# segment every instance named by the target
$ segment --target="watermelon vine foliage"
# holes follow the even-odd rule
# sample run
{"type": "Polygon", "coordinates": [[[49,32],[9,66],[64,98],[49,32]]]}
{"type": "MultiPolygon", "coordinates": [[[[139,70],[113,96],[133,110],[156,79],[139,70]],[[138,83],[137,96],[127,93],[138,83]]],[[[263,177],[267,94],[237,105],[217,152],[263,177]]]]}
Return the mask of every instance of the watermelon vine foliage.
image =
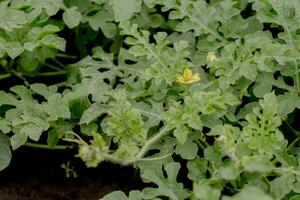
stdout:
{"type": "Polygon", "coordinates": [[[141,190],[132,190],[128,195],[119,190],[106,195],[102,200],[120,200],[165,199],[178,200],[189,199],[212,200],[270,200],[274,199],[300,200],[300,134],[299,130],[300,86],[300,0],[77,0],[5,0],[0,2],[0,50],[1,80],[0,103],[0,171],[8,166],[14,150],[24,145],[52,149],[78,148],[78,156],[89,167],[95,167],[105,161],[138,168],[145,185],[141,190]]]}

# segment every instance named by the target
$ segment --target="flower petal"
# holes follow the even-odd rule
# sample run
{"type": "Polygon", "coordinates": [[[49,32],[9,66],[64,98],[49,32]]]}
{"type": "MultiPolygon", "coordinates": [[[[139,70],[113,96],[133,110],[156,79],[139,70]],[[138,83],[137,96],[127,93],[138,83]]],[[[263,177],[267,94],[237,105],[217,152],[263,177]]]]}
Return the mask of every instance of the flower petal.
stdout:
{"type": "Polygon", "coordinates": [[[217,58],[215,53],[213,52],[208,52],[207,57],[207,61],[208,63],[218,60],[218,58],[217,58]]]}
{"type": "Polygon", "coordinates": [[[183,77],[181,76],[182,77],[177,77],[177,78],[176,82],[183,83],[185,83],[185,81],[183,77]]]}
{"type": "Polygon", "coordinates": [[[200,74],[199,73],[195,73],[192,78],[192,80],[194,80],[196,82],[200,80],[200,74]]]}
{"type": "Polygon", "coordinates": [[[193,76],[192,69],[191,71],[188,67],[186,68],[185,68],[183,72],[183,76],[177,77],[176,82],[184,84],[188,84],[196,82],[200,80],[200,76],[199,73],[195,73],[193,76]]]}
{"type": "Polygon", "coordinates": [[[186,81],[188,81],[192,79],[192,70],[188,69],[190,68],[185,68],[183,74],[183,79],[186,81]]]}

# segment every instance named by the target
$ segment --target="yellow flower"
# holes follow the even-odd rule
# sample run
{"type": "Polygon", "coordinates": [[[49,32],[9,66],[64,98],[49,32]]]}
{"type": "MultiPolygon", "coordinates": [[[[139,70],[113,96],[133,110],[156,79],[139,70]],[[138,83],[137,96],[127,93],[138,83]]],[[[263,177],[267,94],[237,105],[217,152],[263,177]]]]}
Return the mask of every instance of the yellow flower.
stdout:
{"type": "Polygon", "coordinates": [[[207,61],[208,63],[211,62],[218,60],[218,59],[215,54],[214,52],[208,52],[207,57],[207,61]]]}
{"type": "Polygon", "coordinates": [[[200,76],[199,73],[195,73],[193,76],[192,69],[191,71],[188,67],[184,69],[183,74],[182,76],[178,77],[177,78],[177,82],[184,84],[188,84],[192,83],[197,82],[200,80],[200,76]]]}

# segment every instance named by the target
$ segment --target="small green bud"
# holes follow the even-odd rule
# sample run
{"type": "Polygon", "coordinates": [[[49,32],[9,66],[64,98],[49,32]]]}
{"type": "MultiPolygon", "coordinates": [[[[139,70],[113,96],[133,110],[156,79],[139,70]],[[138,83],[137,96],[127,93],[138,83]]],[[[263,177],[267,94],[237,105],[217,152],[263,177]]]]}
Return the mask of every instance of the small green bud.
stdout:
{"type": "Polygon", "coordinates": [[[1,59],[0,61],[0,65],[4,67],[6,67],[8,63],[5,59],[1,59]]]}
{"type": "Polygon", "coordinates": [[[299,42],[296,47],[299,52],[300,50],[300,42],[299,42]]]}
{"type": "Polygon", "coordinates": [[[287,121],[288,117],[285,115],[283,116],[281,116],[281,120],[283,121],[287,121]]]}
{"type": "Polygon", "coordinates": [[[208,52],[207,57],[207,61],[208,63],[213,62],[218,60],[218,59],[215,53],[213,52],[208,52]]]}

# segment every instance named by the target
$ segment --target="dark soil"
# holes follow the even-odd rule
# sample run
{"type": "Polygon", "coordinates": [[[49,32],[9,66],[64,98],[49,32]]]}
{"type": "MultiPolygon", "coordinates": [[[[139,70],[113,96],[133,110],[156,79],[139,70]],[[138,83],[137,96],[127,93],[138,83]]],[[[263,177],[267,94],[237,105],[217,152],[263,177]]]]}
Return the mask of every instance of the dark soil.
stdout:
{"type": "Polygon", "coordinates": [[[108,193],[115,190],[120,190],[127,192],[132,189],[138,188],[140,183],[136,170],[130,167],[122,167],[106,163],[101,164],[98,168],[86,168],[80,160],[73,157],[74,152],[69,152],[58,150],[48,150],[32,149],[24,147],[14,152],[12,161],[9,167],[3,171],[0,172],[0,200],[96,200],[108,193]],[[70,160],[70,166],[73,166],[78,176],[76,179],[72,177],[68,178],[66,176],[66,172],[61,166],[62,163],[66,163],[70,160]]]}

